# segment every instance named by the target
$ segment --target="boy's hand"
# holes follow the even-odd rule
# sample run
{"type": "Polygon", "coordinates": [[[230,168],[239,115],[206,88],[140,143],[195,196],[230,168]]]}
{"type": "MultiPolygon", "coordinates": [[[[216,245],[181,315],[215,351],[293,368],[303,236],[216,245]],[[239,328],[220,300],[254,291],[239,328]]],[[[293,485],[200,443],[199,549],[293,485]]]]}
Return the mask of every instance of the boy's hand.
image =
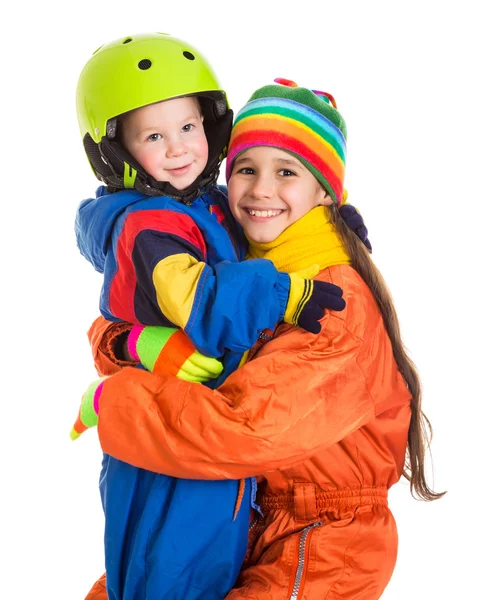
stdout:
{"type": "Polygon", "coordinates": [[[195,348],[185,333],[179,329],[157,326],[147,326],[135,325],[128,336],[127,344],[129,352],[133,359],[140,361],[143,366],[152,373],[172,375],[187,381],[201,383],[214,379],[222,373],[223,365],[216,359],[202,355],[195,348]]]}
{"type": "Polygon", "coordinates": [[[284,321],[288,323],[297,325],[312,333],[319,333],[321,329],[321,325],[319,321],[325,314],[325,309],[337,311],[342,311],[346,304],[344,299],[342,298],[343,292],[341,288],[331,283],[315,280],[311,280],[306,278],[315,275],[318,269],[315,265],[315,274],[313,268],[309,274],[304,271],[290,274],[290,292],[284,317],[284,321]]]}

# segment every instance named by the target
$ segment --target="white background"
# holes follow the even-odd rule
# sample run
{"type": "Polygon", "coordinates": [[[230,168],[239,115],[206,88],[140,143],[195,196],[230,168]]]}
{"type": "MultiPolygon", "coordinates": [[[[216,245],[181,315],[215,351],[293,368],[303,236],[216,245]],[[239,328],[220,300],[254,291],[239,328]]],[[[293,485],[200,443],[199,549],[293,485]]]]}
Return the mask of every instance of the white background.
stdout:
{"type": "Polygon", "coordinates": [[[429,504],[412,500],[404,481],[393,488],[390,500],[400,534],[399,558],[393,578],[384,596],[385,600],[476,597],[477,539],[476,426],[477,415],[476,230],[477,43],[476,22],[471,13],[472,2],[313,1],[264,2],[86,1],[75,3],[9,4],[10,16],[3,12],[0,128],[2,144],[1,226],[2,314],[1,529],[0,598],[19,599],[81,600],[102,571],[102,515],[97,487],[101,455],[94,431],[74,444],[67,438],[84,389],[95,376],[85,332],[97,314],[101,277],[79,254],[72,231],[77,203],[94,192],[97,184],[85,160],[76,120],[75,89],[79,72],[93,51],[103,43],[135,33],[161,30],[189,41],[210,59],[236,111],[255,89],[279,76],[333,93],[349,127],[347,182],[350,202],[360,208],[368,225],[376,259],[394,295],[406,344],[422,375],[425,410],[434,425],[433,459],[435,489],[449,491],[445,499],[429,504]]]}

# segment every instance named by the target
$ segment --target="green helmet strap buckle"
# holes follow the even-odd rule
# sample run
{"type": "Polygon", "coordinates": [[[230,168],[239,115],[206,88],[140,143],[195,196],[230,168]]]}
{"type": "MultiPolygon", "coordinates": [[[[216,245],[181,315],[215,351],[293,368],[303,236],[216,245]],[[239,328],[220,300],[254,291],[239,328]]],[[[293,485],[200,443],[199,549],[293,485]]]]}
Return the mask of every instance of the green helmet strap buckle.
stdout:
{"type": "Polygon", "coordinates": [[[136,180],[137,172],[132,166],[125,162],[124,163],[124,173],[123,175],[124,187],[128,189],[134,189],[136,180]]]}

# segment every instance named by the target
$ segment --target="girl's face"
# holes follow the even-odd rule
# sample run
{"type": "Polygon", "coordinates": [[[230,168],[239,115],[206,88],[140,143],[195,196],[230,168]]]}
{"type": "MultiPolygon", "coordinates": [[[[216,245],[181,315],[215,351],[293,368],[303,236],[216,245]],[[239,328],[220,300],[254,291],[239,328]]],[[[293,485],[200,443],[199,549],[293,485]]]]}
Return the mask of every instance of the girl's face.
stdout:
{"type": "Polygon", "coordinates": [[[182,97],[153,104],[135,110],[123,116],[123,129],[122,140],[125,147],[129,152],[156,181],[171,183],[178,190],[184,190],[196,180],[206,166],[208,157],[208,145],[203,126],[203,119],[197,99],[192,97],[182,97]]]}
{"type": "Polygon", "coordinates": [[[297,159],[287,152],[271,147],[262,146],[248,149],[236,159],[228,185],[229,195],[229,205],[234,216],[243,228],[249,239],[259,243],[265,243],[273,241],[287,228],[316,206],[332,204],[332,200],[311,172],[297,159]]]}

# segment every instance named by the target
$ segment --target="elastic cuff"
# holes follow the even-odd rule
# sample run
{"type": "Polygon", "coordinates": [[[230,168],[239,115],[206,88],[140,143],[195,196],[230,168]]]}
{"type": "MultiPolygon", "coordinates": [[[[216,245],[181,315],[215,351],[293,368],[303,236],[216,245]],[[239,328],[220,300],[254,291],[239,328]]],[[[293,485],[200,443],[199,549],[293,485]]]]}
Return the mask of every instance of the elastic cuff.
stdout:
{"type": "Polygon", "coordinates": [[[274,287],[277,293],[278,297],[280,310],[279,321],[283,321],[287,305],[290,292],[291,280],[289,274],[279,272],[274,287]]]}
{"type": "Polygon", "coordinates": [[[117,357],[116,349],[118,342],[123,342],[125,334],[129,336],[132,326],[130,323],[123,322],[121,323],[114,323],[106,332],[102,341],[101,341],[99,349],[103,352],[110,361],[120,367],[133,366],[137,365],[137,361],[132,361],[117,357]]]}

